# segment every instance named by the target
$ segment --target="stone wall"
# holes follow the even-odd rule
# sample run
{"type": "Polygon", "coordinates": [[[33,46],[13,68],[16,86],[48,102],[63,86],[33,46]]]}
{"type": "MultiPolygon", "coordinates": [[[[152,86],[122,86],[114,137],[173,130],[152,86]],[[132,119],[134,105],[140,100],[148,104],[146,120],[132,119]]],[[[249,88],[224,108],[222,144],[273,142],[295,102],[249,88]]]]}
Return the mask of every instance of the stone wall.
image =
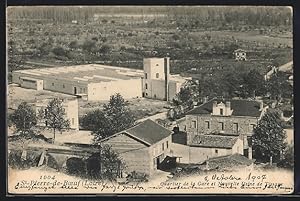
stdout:
{"type": "Polygon", "coordinates": [[[236,135],[240,134],[250,136],[252,135],[253,127],[255,124],[256,126],[258,122],[258,118],[252,117],[222,116],[213,116],[209,114],[205,115],[187,115],[186,118],[187,134],[187,143],[190,144],[195,135],[212,133],[214,132],[227,134],[232,135],[236,135]],[[221,128],[221,121],[223,124],[223,131],[221,128]],[[238,130],[236,130],[236,125],[238,125],[238,130]],[[208,122],[209,124],[209,129],[208,126],[208,122]]]}

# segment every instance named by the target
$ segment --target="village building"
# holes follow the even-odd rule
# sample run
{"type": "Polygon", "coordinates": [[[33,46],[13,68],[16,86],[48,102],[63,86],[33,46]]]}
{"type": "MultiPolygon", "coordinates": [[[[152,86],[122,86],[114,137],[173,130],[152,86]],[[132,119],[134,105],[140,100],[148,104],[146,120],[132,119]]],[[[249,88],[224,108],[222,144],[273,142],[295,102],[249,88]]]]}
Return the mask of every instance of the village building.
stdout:
{"type": "Polygon", "coordinates": [[[246,61],[247,60],[246,55],[246,51],[241,49],[238,49],[233,52],[233,53],[235,57],[235,60],[238,61],[246,61]]]}
{"type": "Polygon", "coordinates": [[[74,95],[81,97],[90,101],[105,100],[109,100],[110,96],[116,93],[119,93],[126,99],[142,97],[164,100],[172,100],[176,93],[178,93],[182,84],[189,78],[185,78],[178,75],[171,75],[170,73],[169,58],[146,58],[144,61],[144,70],[140,70],[127,68],[95,64],[68,66],[48,68],[42,68],[26,70],[20,70],[12,72],[12,82],[18,84],[22,87],[38,90],[46,90],[74,95]]]}
{"type": "Polygon", "coordinates": [[[170,155],[171,143],[172,142],[171,135],[172,131],[169,130],[150,120],[146,120],[140,123],[133,127],[123,131],[115,134],[101,141],[100,144],[105,145],[111,146],[113,150],[117,152],[124,161],[127,166],[123,172],[128,174],[134,171],[137,172],[145,173],[151,177],[151,176],[155,174],[166,157],[170,155]]]}
{"type": "Polygon", "coordinates": [[[211,158],[228,155],[236,154],[240,154],[252,159],[252,153],[251,138],[253,131],[259,120],[265,112],[266,108],[263,107],[263,103],[259,101],[235,99],[221,99],[215,98],[193,109],[186,113],[186,131],[187,132],[182,132],[182,136],[185,133],[186,137],[185,142],[174,143],[174,156],[181,158],[181,161],[188,163],[197,163],[202,162],[211,158]]]}
{"type": "MultiPolygon", "coordinates": [[[[69,128],[73,130],[79,130],[79,125],[78,100],[75,96],[75,98],[69,98],[61,99],[63,108],[65,112],[65,118],[70,121],[69,122],[70,127],[69,128]]],[[[41,100],[41,98],[39,101],[38,99],[34,105],[36,113],[37,117],[38,116],[40,111],[43,111],[44,113],[48,113],[47,112],[46,108],[48,104],[52,99],[45,99],[41,100]]],[[[43,120],[45,119],[37,118],[37,125],[43,127],[47,125],[47,121],[43,120]]]]}
{"type": "Polygon", "coordinates": [[[200,135],[195,136],[192,142],[188,144],[187,141],[187,132],[176,130],[172,136],[171,156],[176,158],[178,163],[192,164],[197,163],[202,163],[212,158],[223,156],[226,156],[234,154],[238,154],[243,155],[243,140],[237,136],[219,134],[219,135],[214,134],[200,135]]]}

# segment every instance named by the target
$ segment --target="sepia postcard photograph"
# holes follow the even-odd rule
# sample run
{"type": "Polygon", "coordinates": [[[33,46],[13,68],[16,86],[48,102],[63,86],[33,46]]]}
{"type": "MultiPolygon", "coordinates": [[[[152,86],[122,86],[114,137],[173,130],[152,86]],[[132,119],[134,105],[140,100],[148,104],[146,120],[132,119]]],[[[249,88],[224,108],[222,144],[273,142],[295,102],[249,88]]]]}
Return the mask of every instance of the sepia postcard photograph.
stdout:
{"type": "Polygon", "coordinates": [[[7,80],[7,168],[7,195],[96,194],[289,194],[294,193],[294,106],[293,75],[293,8],[288,6],[8,6],[6,10],[7,80]]]}

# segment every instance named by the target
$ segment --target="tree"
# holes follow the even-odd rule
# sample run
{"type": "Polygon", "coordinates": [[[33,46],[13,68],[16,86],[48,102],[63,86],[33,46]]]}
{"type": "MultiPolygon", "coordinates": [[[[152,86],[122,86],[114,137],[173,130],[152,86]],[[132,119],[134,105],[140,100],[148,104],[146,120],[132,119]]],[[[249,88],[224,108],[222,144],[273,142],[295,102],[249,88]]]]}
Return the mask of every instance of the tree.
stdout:
{"type": "Polygon", "coordinates": [[[193,103],[196,99],[197,102],[198,92],[198,86],[195,82],[191,81],[187,81],[181,88],[179,92],[179,93],[176,94],[172,101],[175,106],[182,106],[186,109],[190,109],[193,107],[193,103]]]}
{"type": "MultiPolygon", "coordinates": [[[[242,81],[241,80],[240,75],[233,71],[230,71],[225,74],[224,74],[222,78],[223,83],[224,84],[218,85],[224,89],[220,91],[222,91],[227,93],[229,97],[231,97],[235,96],[235,92],[239,90],[239,87],[242,81]]],[[[222,83],[221,81],[220,83],[222,83]]]]}
{"type": "Polygon", "coordinates": [[[287,146],[285,150],[284,149],[283,157],[278,164],[279,167],[287,168],[292,169],[294,168],[294,147],[292,145],[288,145],[290,146],[287,146]]]}
{"type": "Polygon", "coordinates": [[[67,55],[67,51],[62,47],[54,47],[52,50],[53,53],[58,56],[66,56],[67,55]]]}
{"type": "Polygon", "coordinates": [[[262,75],[256,70],[252,70],[245,74],[244,73],[243,80],[243,86],[248,95],[255,97],[256,95],[260,95],[263,94],[264,90],[265,83],[263,75],[262,75]]]}
{"type": "Polygon", "coordinates": [[[282,97],[291,98],[293,93],[293,88],[289,83],[287,79],[287,75],[283,72],[279,71],[277,73],[273,74],[267,82],[267,91],[270,93],[272,98],[277,100],[281,100],[282,97]]]}
{"type": "Polygon", "coordinates": [[[110,145],[104,145],[101,149],[100,155],[100,159],[102,170],[102,178],[111,180],[115,180],[120,174],[125,165],[118,153],[113,150],[110,145]]]}
{"type": "Polygon", "coordinates": [[[75,39],[74,41],[71,41],[69,45],[69,48],[74,49],[76,49],[78,47],[78,43],[75,39]]]}
{"type": "Polygon", "coordinates": [[[53,139],[53,143],[55,140],[56,131],[61,131],[64,129],[65,129],[69,128],[70,124],[69,120],[67,118],[66,120],[66,115],[64,107],[63,109],[63,104],[62,100],[58,99],[59,98],[55,98],[49,102],[45,109],[43,108],[40,109],[39,113],[39,117],[40,117],[45,120],[45,126],[48,128],[53,130],[53,135],[54,133],[53,139]]]}
{"type": "Polygon", "coordinates": [[[93,40],[85,40],[83,44],[82,45],[82,49],[86,51],[90,52],[94,49],[96,48],[96,42],[93,40]]]}
{"type": "Polygon", "coordinates": [[[285,140],[286,136],[283,128],[279,113],[274,111],[274,112],[268,111],[261,119],[258,124],[254,129],[253,139],[253,146],[254,154],[256,159],[264,162],[268,160],[272,163],[272,161],[279,161],[282,155],[282,153],[286,146],[285,140]]]}
{"type": "Polygon", "coordinates": [[[128,107],[127,104],[123,98],[119,93],[116,94],[111,96],[108,104],[104,104],[104,111],[108,117],[110,117],[114,127],[115,132],[118,132],[122,130],[126,129],[134,124],[135,120],[135,119],[132,113],[128,107]]]}
{"type": "Polygon", "coordinates": [[[100,53],[105,54],[109,53],[111,49],[110,46],[106,45],[105,45],[101,46],[101,48],[99,50],[100,53]]]}
{"type": "Polygon", "coordinates": [[[31,132],[33,128],[36,124],[37,123],[36,116],[35,112],[27,102],[22,102],[15,111],[11,114],[10,119],[12,123],[16,128],[19,133],[20,130],[21,134],[25,134],[31,132]]]}
{"type": "Polygon", "coordinates": [[[101,140],[116,133],[129,128],[129,127],[133,126],[135,122],[135,118],[133,114],[128,107],[127,104],[121,95],[118,93],[111,96],[108,104],[104,104],[104,110],[96,110],[92,112],[87,113],[84,117],[80,119],[80,123],[83,128],[92,130],[94,137],[94,143],[97,144],[101,140]]]}
{"type": "Polygon", "coordinates": [[[179,105],[180,106],[177,106],[173,108],[172,108],[167,112],[167,116],[170,120],[175,121],[173,120],[178,119],[182,117],[184,113],[184,109],[183,106],[179,105]]]}

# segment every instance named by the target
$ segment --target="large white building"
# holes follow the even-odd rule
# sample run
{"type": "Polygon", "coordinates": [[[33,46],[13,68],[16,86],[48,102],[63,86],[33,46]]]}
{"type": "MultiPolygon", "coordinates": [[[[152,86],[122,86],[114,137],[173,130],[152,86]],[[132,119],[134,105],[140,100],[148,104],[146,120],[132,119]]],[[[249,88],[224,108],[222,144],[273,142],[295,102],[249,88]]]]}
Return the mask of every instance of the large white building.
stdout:
{"type": "Polygon", "coordinates": [[[179,92],[181,85],[189,78],[184,78],[178,75],[170,75],[170,71],[169,58],[148,58],[144,60],[144,70],[140,70],[127,68],[95,64],[46,68],[14,71],[12,74],[12,82],[18,84],[22,87],[39,90],[46,90],[80,96],[90,101],[103,100],[109,100],[110,96],[116,93],[120,93],[125,99],[144,97],[165,100],[172,100],[175,94],[179,92]]]}

